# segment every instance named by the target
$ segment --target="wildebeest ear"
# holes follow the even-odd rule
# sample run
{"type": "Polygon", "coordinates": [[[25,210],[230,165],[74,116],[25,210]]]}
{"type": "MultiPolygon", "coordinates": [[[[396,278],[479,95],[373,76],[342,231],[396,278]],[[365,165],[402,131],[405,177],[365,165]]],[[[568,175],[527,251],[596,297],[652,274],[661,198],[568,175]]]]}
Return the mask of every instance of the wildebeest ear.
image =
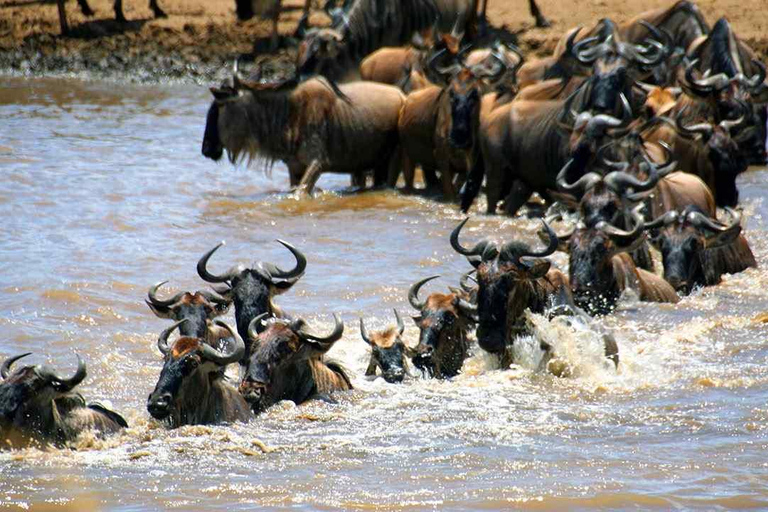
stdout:
{"type": "Polygon", "coordinates": [[[213,95],[215,99],[219,101],[234,97],[237,93],[234,89],[228,86],[218,88],[214,87],[210,87],[210,91],[213,95]]]}
{"type": "Polygon", "coordinates": [[[296,284],[297,280],[288,280],[286,281],[280,281],[273,284],[273,290],[275,294],[281,294],[289,290],[296,284]]]}
{"type": "Polygon", "coordinates": [[[544,277],[551,268],[551,262],[547,260],[543,259],[539,259],[532,262],[528,265],[528,272],[531,279],[536,279],[544,277]]]}
{"type": "Polygon", "coordinates": [[[420,316],[413,316],[412,318],[414,322],[417,326],[421,326],[420,325],[423,320],[423,316],[419,315],[420,316]]]}
{"type": "Polygon", "coordinates": [[[167,319],[174,319],[171,307],[161,306],[155,305],[150,302],[145,300],[145,302],[156,316],[160,318],[167,319]]]}
{"type": "Polygon", "coordinates": [[[725,231],[716,233],[706,237],[705,240],[705,249],[712,249],[733,243],[737,239],[741,232],[741,226],[739,225],[725,231]]]}

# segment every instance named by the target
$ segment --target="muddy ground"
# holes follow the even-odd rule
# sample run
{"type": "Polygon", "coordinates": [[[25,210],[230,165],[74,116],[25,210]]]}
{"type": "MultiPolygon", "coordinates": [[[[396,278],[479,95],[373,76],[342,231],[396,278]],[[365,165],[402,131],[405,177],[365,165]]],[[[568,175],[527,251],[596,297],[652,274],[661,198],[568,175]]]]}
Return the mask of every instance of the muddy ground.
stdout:
{"type": "MultiPolygon", "coordinates": [[[[51,0],[0,0],[0,71],[33,75],[70,74],[153,82],[171,80],[191,81],[205,83],[216,80],[225,74],[235,56],[253,53],[259,41],[268,36],[271,24],[266,21],[254,20],[243,23],[236,20],[233,0],[158,0],[168,17],[164,19],[153,19],[147,0],[124,0],[124,9],[128,23],[115,23],[111,0],[89,0],[95,16],[85,17],[74,0],[65,3],[71,34],[61,37],[56,2],[51,0]]],[[[550,29],[536,29],[528,13],[526,0],[489,0],[488,12],[491,23],[515,33],[524,50],[537,54],[548,53],[565,30],[576,25],[590,25],[603,16],[620,22],[642,11],[670,4],[669,0],[582,0],[576,1],[538,0],[542,11],[553,23],[550,29]]],[[[764,57],[768,54],[768,11],[765,0],[700,0],[699,6],[710,23],[725,15],[732,23],[738,34],[764,57]]],[[[281,17],[280,33],[287,37],[292,33],[301,14],[302,0],[286,0],[287,9],[281,17]]],[[[325,16],[318,11],[313,17],[313,23],[325,23],[325,16]]]]}

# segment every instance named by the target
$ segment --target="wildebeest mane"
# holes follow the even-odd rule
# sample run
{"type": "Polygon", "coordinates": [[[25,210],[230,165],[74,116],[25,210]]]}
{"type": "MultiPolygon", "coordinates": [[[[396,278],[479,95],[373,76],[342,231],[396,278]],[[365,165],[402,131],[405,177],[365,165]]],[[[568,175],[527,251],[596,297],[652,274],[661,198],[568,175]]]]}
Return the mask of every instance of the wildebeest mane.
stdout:
{"type": "Polygon", "coordinates": [[[739,235],[733,242],[721,247],[706,249],[699,252],[699,256],[705,279],[706,285],[709,286],[718,284],[722,274],[732,274],[739,273],[747,268],[757,266],[755,258],[746,240],[743,235],[739,235]]]}

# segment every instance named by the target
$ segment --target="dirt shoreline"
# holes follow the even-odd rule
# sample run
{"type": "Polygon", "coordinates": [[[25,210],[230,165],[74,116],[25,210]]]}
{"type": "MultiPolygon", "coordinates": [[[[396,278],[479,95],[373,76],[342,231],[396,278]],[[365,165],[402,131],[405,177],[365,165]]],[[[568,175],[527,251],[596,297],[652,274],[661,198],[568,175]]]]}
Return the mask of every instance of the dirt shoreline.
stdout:
{"type": "MultiPolygon", "coordinates": [[[[124,7],[127,23],[114,22],[111,0],[91,0],[90,4],[96,13],[92,18],[83,17],[75,1],[70,0],[65,4],[72,33],[69,37],[60,36],[56,2],[49,0],[0,0],[0,73],[29,76],[59,75],[117,79],[133,82],[174,82],[213,83],[227,75],[234,57],[254,53],[255,42],[268,36],[270,27],[269,22],[256,20],[243,23],[236,21],[233,0],[160,0],[160,4],[169,18],[153,20],[147,1],[125,0],[124,7]]],[[[563,2],[559,0],[539,0],[540,7],[553,24],[550,29],[536,29],[527,11],[527,2],[523,0],[489,0],[488,14],[492,25],[506,28],[518,36],[519,44],[528,54],[541,55],[550,52],[560,35],[572,26],[593,24],[600,17],[610,17],[619,23],[644,10],[669,5],[669,0],[582,0],[578,2],[563,2]]],[[[763,0],[699,0],[698,5],[710,24],[721,16],[727,16],[738,34],[764,58],[768,55],[768,11],[763,0]]],[[[288,11],[281,17],[280,31],[285,37],[295,29],[303,0],[287,0],[288,11]]],[[[325,16],[319,13],[313,16],[315,22],[322,23],[325,16]]]]}

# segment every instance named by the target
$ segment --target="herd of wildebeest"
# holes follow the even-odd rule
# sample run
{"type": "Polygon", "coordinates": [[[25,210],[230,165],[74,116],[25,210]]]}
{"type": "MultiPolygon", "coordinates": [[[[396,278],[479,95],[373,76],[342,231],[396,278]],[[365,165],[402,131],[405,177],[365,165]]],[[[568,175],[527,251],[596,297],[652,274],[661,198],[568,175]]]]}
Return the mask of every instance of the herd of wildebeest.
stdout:
{"type": "MultiPolygon", "coordinates": [[[[202,151],[205,157],[285,162],[296,191],[308,195],[322,172],[349,173],[355,187],[365,188],[370,173],[375,187],[395,187],[403,174],[405,194],[415,190],[414,168],[420,167],[425,189],[467,211],[483,189],[490,215],[502,204],[504,213],[514,216],[536,193],[548,207],[539,234],[546,248],[536,249],[524,242],[461,241],[465,218],[448,237],[451,247],[471,263],[456,287],[420,298],[421,287],[438,276],[418,280],[407,294],[421,335],[415,349],[403,343],[404,323],[396,310],[396,327],[370,333],[360,319],[360,334],[371,350],[366,376],[382,375],[391,384],[402,381],[410,364],[432,378],[450,378],[461,372],[473,330],[480,349],[497,355],[503,367],[513,362],[514,339],[532,332],[524,312],[581,319],[611,313],[622,294],[630,289],[640,301],[675,302],[696,287],[717,285],[723,274],[742,271],[757,264],[741,229],[736,177],[750,165],[766,163],[766,68],[723,18],[710,27],[693,2],[680,1],[666,9],[645,12],[621,26],[603,18],[593,27],[568,30],[550,57],[527,60],[513,44],[488,37],[489,28],[474,2],[427,0],[351,0],[337,11],[330,26],[310,29],[302,19],[298,53],[289,73],[263,58],[250,78],[240,77],[237,62],[231,80],[211,90],[215,98],[208,112],[202,151]],[[568,275],[552,267],[547,257],[559,250],[569,253],[568,275]],[[655,274],[651,249],[660,252],[663,270],[655,274]],[[558,234],[551,224],[569,222],[574,227],[558,234]]],[[[304,275],[307,257],[289,242],[278,241],[295,256],[295,268],[286,271],[264,261],[249,268],[239,264],[218,275],[208,262],[224,243],[211,248],[198,262],[197,272],[215,291],[182,292],[164,300],[157,295],[164,281],[149,288],[147,304],[156,316],[174,321],[159,337],[157,346],[165,359],[156,386],[146,402],[150,415],[172,426],[245,421],[283,399],[301,403],[353,388],[345,369],[324,356],[345,331],[337,314],[331,334],[321,335],[274,304],[274,296],[287,292],[304,275]],[[217,319],[234,304],[235,329],[217,319]],[[239,364],[239,383],[224,373],[230,364],[239,364]]],[[[128,425],[120,415],[72,391],[87,375],[82,359],[74,376],[66,379],[47,366],[12,367],[26,353],[4,361],[0,389],[0,425],[3,433],[63,445],[87,428],[109,433],[128,425]]],[[[619,348],[610,333],[603,335],[606,358],[619,364],[619,348]]]]}

